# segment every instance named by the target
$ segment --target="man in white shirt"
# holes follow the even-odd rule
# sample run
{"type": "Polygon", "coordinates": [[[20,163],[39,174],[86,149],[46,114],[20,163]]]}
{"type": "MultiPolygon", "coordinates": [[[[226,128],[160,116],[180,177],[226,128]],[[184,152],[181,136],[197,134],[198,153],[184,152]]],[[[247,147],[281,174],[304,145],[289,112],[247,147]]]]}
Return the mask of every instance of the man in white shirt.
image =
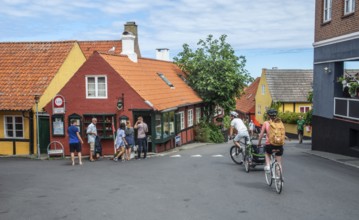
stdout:
{"type": "Polygon", "coordinates": [[[241,147],[239,141],[242,138],[247,137],[248,142],[250,140],[248,130],[246,126],[240,118],[237,118],[239,114],[233,111],[230,114],[231,118],[230,137],[232,137],[234,133],[234,129],[238,132],[234,138],[234,142],[237,147],[241,147]]]}

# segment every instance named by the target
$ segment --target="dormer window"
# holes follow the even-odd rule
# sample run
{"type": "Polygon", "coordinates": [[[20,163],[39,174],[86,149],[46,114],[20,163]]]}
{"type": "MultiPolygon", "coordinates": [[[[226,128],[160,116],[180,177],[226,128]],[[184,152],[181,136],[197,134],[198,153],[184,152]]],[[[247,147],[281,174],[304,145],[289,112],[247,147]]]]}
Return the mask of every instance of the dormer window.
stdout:
{"type": "Polygon", "coordinates": [[[160,77],[166,84],[172,88],[174,88],[174,85],[164,76],[165,75],[161,73],[157,73],[160,77]]]}

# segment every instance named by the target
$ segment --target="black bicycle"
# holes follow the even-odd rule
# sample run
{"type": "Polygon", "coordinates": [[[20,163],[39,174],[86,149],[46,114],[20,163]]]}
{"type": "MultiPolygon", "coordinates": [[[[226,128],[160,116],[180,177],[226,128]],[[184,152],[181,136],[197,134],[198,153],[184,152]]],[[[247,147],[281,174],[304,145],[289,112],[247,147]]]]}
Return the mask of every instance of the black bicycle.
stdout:
{"type": "MultiPolygon", "coordinates": [[[[242,165],[244,161],[245,155],[245,149],[247,149],[250,144],[251,146],[251,142],[248,137],[242,137],[239,141],[240,147],[236,146],[235,143],[234,144],[230,149],[230,155],[232,160],[237,164],[242,165]]],[[[230,137],[230,139],[233,139],[235,137],[230,137]]],[[[234,142],[234,140],[232,141],[234,142]]]]}

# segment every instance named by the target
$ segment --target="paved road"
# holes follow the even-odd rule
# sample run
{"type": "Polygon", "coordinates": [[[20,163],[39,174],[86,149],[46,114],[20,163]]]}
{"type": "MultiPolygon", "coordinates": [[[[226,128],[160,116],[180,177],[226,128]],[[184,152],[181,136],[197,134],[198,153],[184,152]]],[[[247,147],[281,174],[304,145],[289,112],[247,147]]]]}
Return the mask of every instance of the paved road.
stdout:
{"type": "Polygon", "coordinates": [[[282,194],[276,194],[275,188],[266,186],[262,165],[246,174],[243,167],[233,163],[229,157],[229,144],[213,144],[157,156],[144,160],[119,163],[108,160],[104,160],[93,163],[87,162],[82,166],[71,167],[69,160],[33,160],[21,158],[0,158],[0,219],[106,219],[174,219],[287,219],[356,219],[359,215],[357,207],[359,203],[359,174],[358,169],[305,153],[309,146],[303,145],[299,148],[290,143],[286,146],[284,165],[285,184],[282,194]]]}

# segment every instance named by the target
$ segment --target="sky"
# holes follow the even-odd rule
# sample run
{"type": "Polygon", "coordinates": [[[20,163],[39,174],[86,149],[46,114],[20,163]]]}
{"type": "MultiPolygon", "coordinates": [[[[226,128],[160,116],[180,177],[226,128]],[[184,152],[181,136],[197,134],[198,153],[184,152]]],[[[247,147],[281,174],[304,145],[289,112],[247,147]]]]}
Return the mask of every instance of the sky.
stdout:
{"type": "Polygon", "coordinates": [[[170,58],[176,57],[183,48],[183,44],[188,44],[194,50],[198,48],[197,44],[200,39],[204,40],[211,34],[217,39],[223,34],[227,35],[226,42],[232,46],[237,56],[245,56],[247,61],[245,68],[249,71],[252,77],[259,77],[263,68],[296,69],[313,69],[314,15],[315,1],[310,0],[180,0],[21,0],[0,0],[0,42],[82,40],[120,40],[126,22],[133,21],[138,25],[138,39],[142,57],[155,58],[155,49],[160,48],[170,48],[170,58]]]}

